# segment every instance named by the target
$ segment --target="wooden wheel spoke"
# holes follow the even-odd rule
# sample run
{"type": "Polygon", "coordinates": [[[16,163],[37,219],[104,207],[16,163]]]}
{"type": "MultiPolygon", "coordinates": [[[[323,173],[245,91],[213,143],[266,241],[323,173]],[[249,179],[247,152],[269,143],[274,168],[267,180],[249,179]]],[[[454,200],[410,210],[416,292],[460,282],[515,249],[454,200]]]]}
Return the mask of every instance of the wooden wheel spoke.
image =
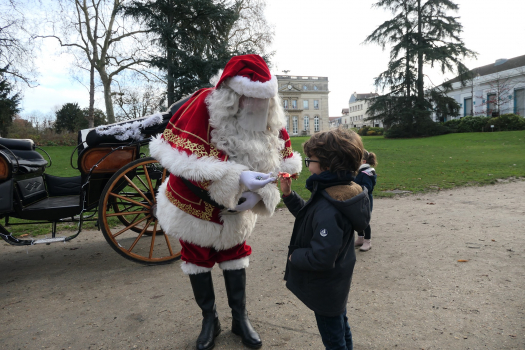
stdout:
{"type": "Polygon", "coordinates": [[[161,180],[161,184],[163,183],[166,177],[167,170],[165,169],[163,169],[162,179],[161,180]]]}
{"type": "Polygon", "coordinates": [[[172,248],[169,240],[167,236],[168,236],[167,233],[164,233],[164,236],[170,253],[170,256],[173,256],[174,254],[172,250],[172,248]]]}
{"type": "Polygon", "coordinates": [[[151,215],[148,215],[138,221],[131,224],[125,228],[113,235],[112,234],[113,238],[114,238],[118,236],[124,232],[134,227],[145,220],[151,218],[151,215]]]}
{"type": "Polygon", "coordinates": [[[122,216],[138,214],[146,214],[150,212],[148,211],[133,211],[131,212],[120,212],[116,213],[106,214],[107,217],[118,216],[122,216]]]}
{"type": "Polygon", "coordinates": [[[133,200],[123,196],[122,196],[112,192],[108,194],[115,197],[116,197],[128,202],[132,203],[136,205],[138,205],[149,209],[150,207],[150,205],[144,204],[133,200]]]}
{"type": "Polygon", "coordinates": [[[137,173],[136,177],[144,187],[146,189],[146,193],[149,189],[150,190],[148,185],[137,173]]]}
{"type": "Polygon", "coordinates": [[[146,177],[149,187],[151,193],[153,198],[153,201],[156,202],[155,193],[155,191],[152,184],[151,179],[147,170],[146,165],[143,165],[143,167],[146,177]]]}
{"type": "Polygon", "coordinates": [[[130,254],[132,250],[141,238],[151,222],[155,218],[151,218],[146,224],[145,226],[138,236],[130,247],[128,251],[130,254]]]}
{"type": "Polygon", "coordinates": [[[124,175],[124,177],[127,181],[140,195],[142,197],[150,204],[150,206],[152,205],[151,201],[145,195],[131,180],[126,176],[128,175],[124,175]]]}
{"type": "Polygon", "coordinates": [[[152,237],[149,254],[149,259],[151,259],[152,258],[154,246],[157,229],[157,221],[155,220],[152,236],[152,237]]]}

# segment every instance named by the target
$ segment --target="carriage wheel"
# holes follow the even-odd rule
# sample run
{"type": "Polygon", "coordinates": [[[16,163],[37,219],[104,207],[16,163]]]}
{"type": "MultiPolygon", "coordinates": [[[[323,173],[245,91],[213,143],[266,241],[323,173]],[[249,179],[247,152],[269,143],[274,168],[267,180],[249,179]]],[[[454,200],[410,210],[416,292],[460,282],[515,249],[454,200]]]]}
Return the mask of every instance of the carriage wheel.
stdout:
{"type": "Polygon", "coordinates": [[[167,235],[160,235],[162,231],[156,217],[157,195],[158,189],[169,173],[152,157],[135,160],[115,173],[108,182],[102,194],[99,204],[99,221],[104,237],[113,249],[126,258],[138,262],[149,264],[167,263],[180,259],[180,252],[181,248],[177,240],[171,241],[167,235]]]}

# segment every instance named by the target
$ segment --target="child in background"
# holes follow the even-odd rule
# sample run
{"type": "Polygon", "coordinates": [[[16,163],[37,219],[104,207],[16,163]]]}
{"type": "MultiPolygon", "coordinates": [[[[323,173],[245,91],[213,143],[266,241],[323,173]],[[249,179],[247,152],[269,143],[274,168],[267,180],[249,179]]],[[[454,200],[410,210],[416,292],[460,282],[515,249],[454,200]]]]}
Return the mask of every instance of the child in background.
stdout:
{"type": "Polygon", "coordinates": [[[311,192],[311,198],[306,202],[291,190],[291,178],[281,178],[280,182],[284,203],[296,218],[287,257],[288,259],[284,278],[288,289],[309,308],[314,311],[319,331],[326,350],[352,350],[353,346],[350,328],[346,314],[346,309],[356,257],[354,249],[354,230],[361,231],[368,226],[370,215],[369,197],[366,191],[352,181],[363,157],[363,146],[360,137],[354,132],[342,128],[314,134],[303,146],[306,156],[305,165],[312,174],[306,181],[306,186],[311,192]]]}
{"type": "MultiPolygon", "coordinates": [[[[370,203],[370,210],[372,213],[373,205],[373,190],[376,184],[377,175],[374,168],[378,164],[376,155],[372,152],[364,151],[364,156],[362,162],[363,163],[358,170],[358,174],[356,177],[355,182],[368,190],[368,194],[370,203]]],[[[355,242],[355,247],[360,247],[359,251],[367,251],[371,249],[371,229],[369,224],[362,233],[358,231],[358,237],[355,242]]]]}

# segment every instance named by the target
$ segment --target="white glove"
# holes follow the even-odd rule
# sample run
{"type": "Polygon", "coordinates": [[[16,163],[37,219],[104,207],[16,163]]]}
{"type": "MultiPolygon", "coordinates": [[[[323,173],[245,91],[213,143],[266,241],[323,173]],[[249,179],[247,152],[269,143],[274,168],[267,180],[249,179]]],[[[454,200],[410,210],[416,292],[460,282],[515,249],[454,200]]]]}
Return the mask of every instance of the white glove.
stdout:
{"type": "Polygon", "coordinates": [[[252,209],[262,198],[258,193],[252,192],[247,191],[242,193],[241,199],[245,199],[245,201],[240,204],[239,204],[233,209],[236,211],[243,211],[252,209]]]}
{"type": "Polygon", "coordinates": [[[263,187],[267,184],[276,180],[276,177],[271,177],[272,173],[267,174],[258,172],[248,171],[242,171],[240,177],[240,183],[247,187],[251,191],[257,190],[263,187]]]}

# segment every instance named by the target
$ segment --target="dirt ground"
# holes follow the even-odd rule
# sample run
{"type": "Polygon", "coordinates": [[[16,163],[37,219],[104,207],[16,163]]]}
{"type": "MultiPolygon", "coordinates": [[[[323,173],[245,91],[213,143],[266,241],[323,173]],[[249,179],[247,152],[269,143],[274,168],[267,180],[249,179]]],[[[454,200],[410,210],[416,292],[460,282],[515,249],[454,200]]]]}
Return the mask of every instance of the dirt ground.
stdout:
{"type": "MultiPolygon", "coordinates": [[[[519,180],[485,187],[471,187],[428,194],[375,200],[372,224],[372,251],[359,253],[348,304],[348,311],[355,349],[525,349],[525,181],[519,180]]],[[[145,266],[123,259],[111,249],[99,232],[85,232],[73,242],[29,247],[14,247],[0,242],[0,301],[0,349],[192,349],[200,328],[201,316],[193,298],[189,281],[176,263],[162,266],[145,266]]],[[[323,349],[313,314],[286,289],[282,279],[293,216],[283,208],[271,218],[260,219],[249,242],[254,250],[248,271],[248,306],[253,324],[263,338],[263,349],[323,349]]],[[[223,330],[216,342],[216,349],[243,349],[240,339],[230,332],[231,317],[227,303],[221,271],[216,267],[213,272],[218,308],[223,330]]]]}

